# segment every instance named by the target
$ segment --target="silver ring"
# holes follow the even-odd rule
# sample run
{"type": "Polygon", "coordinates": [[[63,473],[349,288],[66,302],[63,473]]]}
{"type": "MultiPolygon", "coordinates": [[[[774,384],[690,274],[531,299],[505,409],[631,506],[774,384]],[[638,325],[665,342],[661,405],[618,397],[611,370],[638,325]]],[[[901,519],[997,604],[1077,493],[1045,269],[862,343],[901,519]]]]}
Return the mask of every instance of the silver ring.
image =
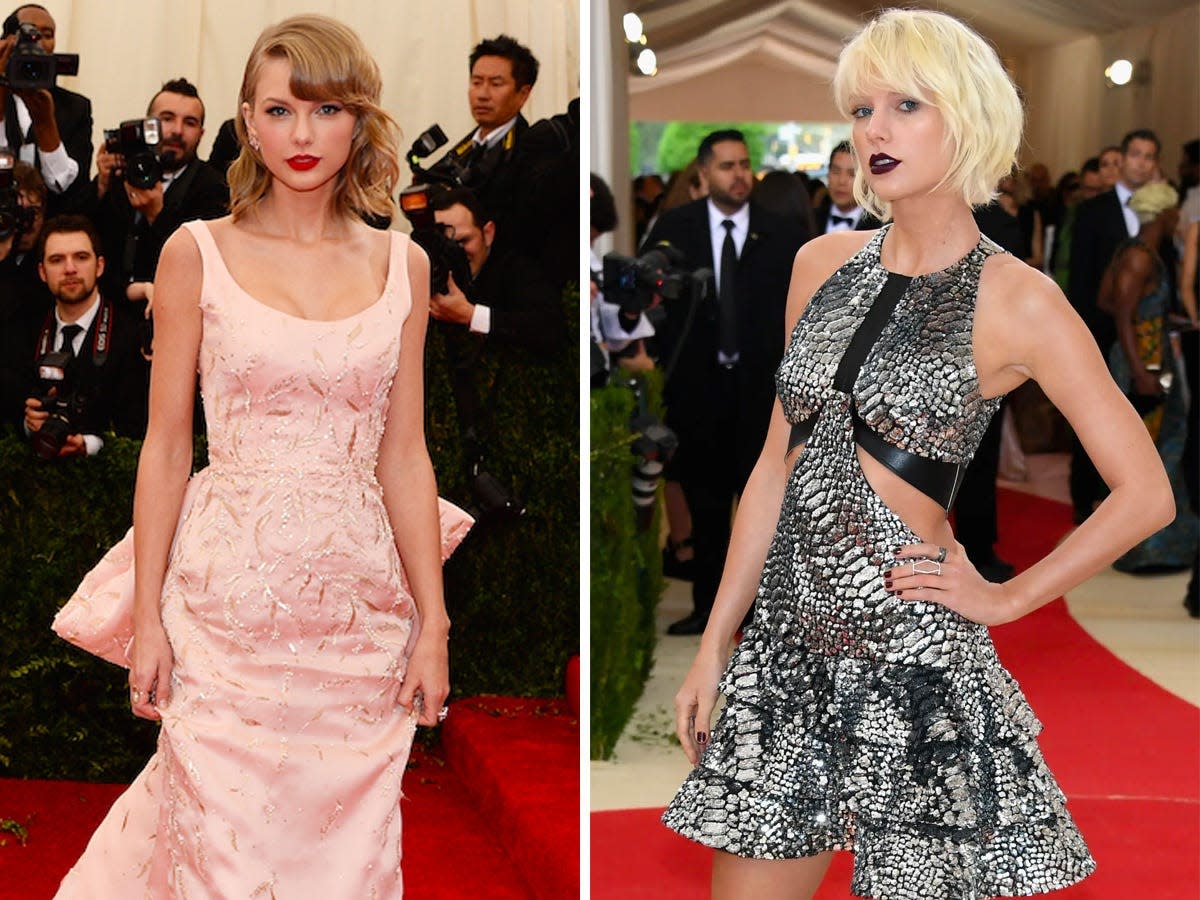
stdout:
{"type": "Polygon", "coordinates": [[[947,548],[943,546],[939,546],[939,552],[936,560],[939,564],[946,562],[947,552],[947,548]]]}
{"type": "Polygon", "coordinates": [[[921,559],[919,560],[915,559],[911,561],[912,573],[914,575],[919,574],[940,576],[942,572],[942,568],[941,563],[935,560],[921,559]]]}
{"type": "Polygon", "coordinates": [[[448,716],[449,712],[448,706],[442,706],[437,715],[438,722],[444,722],[448,716]]]}
{"type": "Polygon", "coordinates": [[[140,702],[142,694],[140,690],[135,688],[131,688],[132,701],[136,703],[140,702]]]}

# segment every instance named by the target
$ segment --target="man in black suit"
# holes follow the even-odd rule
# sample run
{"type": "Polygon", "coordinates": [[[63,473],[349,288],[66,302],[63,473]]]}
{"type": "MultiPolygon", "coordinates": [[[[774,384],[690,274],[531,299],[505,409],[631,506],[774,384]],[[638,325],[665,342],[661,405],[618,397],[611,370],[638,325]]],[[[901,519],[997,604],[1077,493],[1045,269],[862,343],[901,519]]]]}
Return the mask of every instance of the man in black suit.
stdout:
{"type": "MultiPolygon", "coordinates": [[[[39,169],[49,189],[47,213],[50,217],[60,212],[79,209],[85,197],[92,154],[92,108],[88,98],[56,85],[48,90],[28,90],[14,91],[0,84],[0,134],[18,157],[39,169]]],[[[39,31],[41,48],[48,53],[55,53],[56,26],[53,18],[45,8],[36,4],[27,4],[17,8],[10,18],[21,24],[33,25],[39,31]]],[[[0,72],[6,64],[17,39],[15,35],[0,40],[0,72]]]]}
{"type": "Polygon", "coordinates": [[[466,253],[473,280],[472,299],[468,299],[450,276],[448,293],[431,295],[430,312],[434,319],[473,334],[485,344],[509,344],[546,354],[561,348],[566,340],[565,317],[560,294],[543,276],[537,267],[517,253],[495,249],[497,227],[475,196],[465,188],[434,192],[431,201],[436,220],[466,253]]]}
{"type": "Polygon", "coordinates": [[[496,224],[502,245],[510,242],[509,223],[516,191],[514,165],[518,146],[529,125],[520,111],[528,99],[538,75],[539,63],[530,50],[508,35],[482,41],[474,48],[469,58],[470,76],[468,98],[476,129],[457,143],[430,169],[426,180],[455,183],[472,191],[496,224]]]}
{"type": "Polygon", "coordinates": [[[147,115],[160,121],[159,158],[164,175],[150,187],[135,187],[123,178],[124,161],[120,155],[102,147],[97,156],[98,173],[93,185],[93,210],[109,263],[105,278],[105,289],[110,297],[125,297],[142,309],[150,297],[159,255],[167,239],[187,220],[218,218],[228,212],[229,192],[222,175],[197,157],[196,151],[204,131],[205,108],[194,85],[182,77],[166,82],[148,104],[147,115]]]}
{"type": "Polygon", "coordinates": [[[828,174],[828,193],[815,210],[817,234],[825,234],[841,230],[869,230],[881,227],[880,221],[860,206],[854,196],[853,188],[856,171],[856,164],[849,141],[842,141],[831,152],[828,174]]]}
{"type": "MultiPolygon", "coordinates": [[[[1137,235],[1140,227],[1135,213],[1127,204],[1133,192],[1147,183],[1154,174],[1161,145],[1153,131],[1142,129],[1127,133],[1121,143],[1120,174],[1113,188],[1080,203],[1076,208],[1071,238],[1069,275],[1067,296],[1093,335],[1105,358],[1116,338],[1115,323],[1109,314],[1099,309],[1096,302],[1102,277],[1118,246],[1124,241],[1137,235]]],[[[1104,497],[1106,489],[1102,480],[1077,439],[1073,441],[1070,486],[1076,521],[1081,523],[1091,513],[1095,503],[1104,497]]]]}
{"type": "Polygon", "coordinates": [[[746,142],[740,132],[729,130],[712,133],[701,142],[697,160],[710,188],[708,197],[662,213],[646,241],[647,248],[665,241],[683,253],[687,269],[711,269],[704,292],[694,288],[688,296],[664,302],[666,317],[658,331],[665,382],[666,423],[679,435],[679,448],[667,476],[681,482],[692,515],[695,558],[692,614],[668,628],[671,634],[695,634],[703,630],[715,596],[728,547],[733,500],[741,491],[763,445],[775,396],[774,374],[783,353],[787,290],[794,256],[804,239],[803,224],[770,215],[748,201],[753,179],[746,142]]]}
{"type": "Polygon", "coordinates": [[[50,416],[40,397],[45,383],[35,378],[47,353],[66,352],[65,379],[55,388],[57,401],[79,398],[69,411],[70,430],[58,444],[58,457],[94,455],[103,448],[102,431],[113,430],[128,437],[144,437],[146,423],[148,368],[139,351],[138,330],[128,314],[101,293],[98,282],[104,268],[98,234],[88,219],[77,215],[63,215],[47,223],[39,240],[39,270],[55,303],[31,341],[25,359],[27,380],[24,420],[25,432],[34,442],[50,416]]]}

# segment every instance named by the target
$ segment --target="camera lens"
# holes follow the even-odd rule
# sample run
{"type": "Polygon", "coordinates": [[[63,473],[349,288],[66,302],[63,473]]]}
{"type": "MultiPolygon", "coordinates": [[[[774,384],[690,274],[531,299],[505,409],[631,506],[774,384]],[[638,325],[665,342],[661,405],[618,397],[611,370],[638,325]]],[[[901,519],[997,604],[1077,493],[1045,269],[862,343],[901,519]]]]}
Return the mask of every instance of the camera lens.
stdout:
{"type": "Polygon", "coordinates": [[[36,455],[43,459],[52,459],[57,457],[71,430],[70,423],[60,415],[51,415],[45,421],[40,429],[31,435],[31,445],[36,455]]]}

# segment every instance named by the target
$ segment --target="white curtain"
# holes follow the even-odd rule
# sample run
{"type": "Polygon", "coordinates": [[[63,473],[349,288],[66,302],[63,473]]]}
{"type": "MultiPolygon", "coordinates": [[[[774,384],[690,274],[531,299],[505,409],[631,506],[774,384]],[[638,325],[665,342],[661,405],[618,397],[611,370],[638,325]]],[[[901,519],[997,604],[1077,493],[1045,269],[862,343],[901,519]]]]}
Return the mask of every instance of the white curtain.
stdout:
{"type": "Polygon", "coordinates": [[[102,141],[102,130],[143,115],[149,100],[166,79],[183,76],[196,84],[207,109],[206,132],[199,151],[206,158],[220,123],[236,113],[236,100],[247,55],[262,28],[295,13],[319,13],[335,17],[357,31],[382,68],[384,88],[382,101],[403,128],[403,150],[429,125],[437,121],[453,142],[473,128],[467,103],[468,55],[479,40],[505,32],[529,47],[540,62],[540,75],[523,112],[531,122],[564,111],[569,100],[579,95],[579,0],[198,0],[42,0],[58,24],[57,51],[80,53],[80,76],[62,79],[63,86],[87,95],[93,103],[96,145],[102,141]]]}

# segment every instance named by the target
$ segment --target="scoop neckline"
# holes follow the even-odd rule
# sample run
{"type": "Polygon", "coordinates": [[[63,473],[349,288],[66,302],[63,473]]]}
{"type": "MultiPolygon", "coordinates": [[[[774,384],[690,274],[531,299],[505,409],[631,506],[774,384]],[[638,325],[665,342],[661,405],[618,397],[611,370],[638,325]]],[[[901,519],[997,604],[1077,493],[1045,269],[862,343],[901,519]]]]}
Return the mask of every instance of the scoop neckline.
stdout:
{"type": "Polygon", "coordinates": [[[256,305],[292,321],[311,324],[328,325],[350,322],[367,314],[382,304],[392,287],[394,271],[396,267],[393,263],[394,232],[389,231],[388,264],[383,287],[379,295],[372,303],[360,310],[347,316],[331,319],[314,319],[296,315],[275,307],[259,299],[243,287],[233,274],[221,253],[211,229],[206,222],[200,222],[211,242],[220,265],[228,279],[241,294],[256,305]]]}
{"type": "Polygon", "coordinates": [[[985,240],[985,236],[981,230],[977,241],[964,255],[943,268],[926,273],[908,274],[897,272],[886,267],[882,261],[882,250],[883,242],[892,226],[890,222],[880,228],[877,238],[878,243],[875,249],[875,255],[880,269],[889,275],[910,280],[922,279],[944,274],[960,267],[978,250],[985,240]]]}

